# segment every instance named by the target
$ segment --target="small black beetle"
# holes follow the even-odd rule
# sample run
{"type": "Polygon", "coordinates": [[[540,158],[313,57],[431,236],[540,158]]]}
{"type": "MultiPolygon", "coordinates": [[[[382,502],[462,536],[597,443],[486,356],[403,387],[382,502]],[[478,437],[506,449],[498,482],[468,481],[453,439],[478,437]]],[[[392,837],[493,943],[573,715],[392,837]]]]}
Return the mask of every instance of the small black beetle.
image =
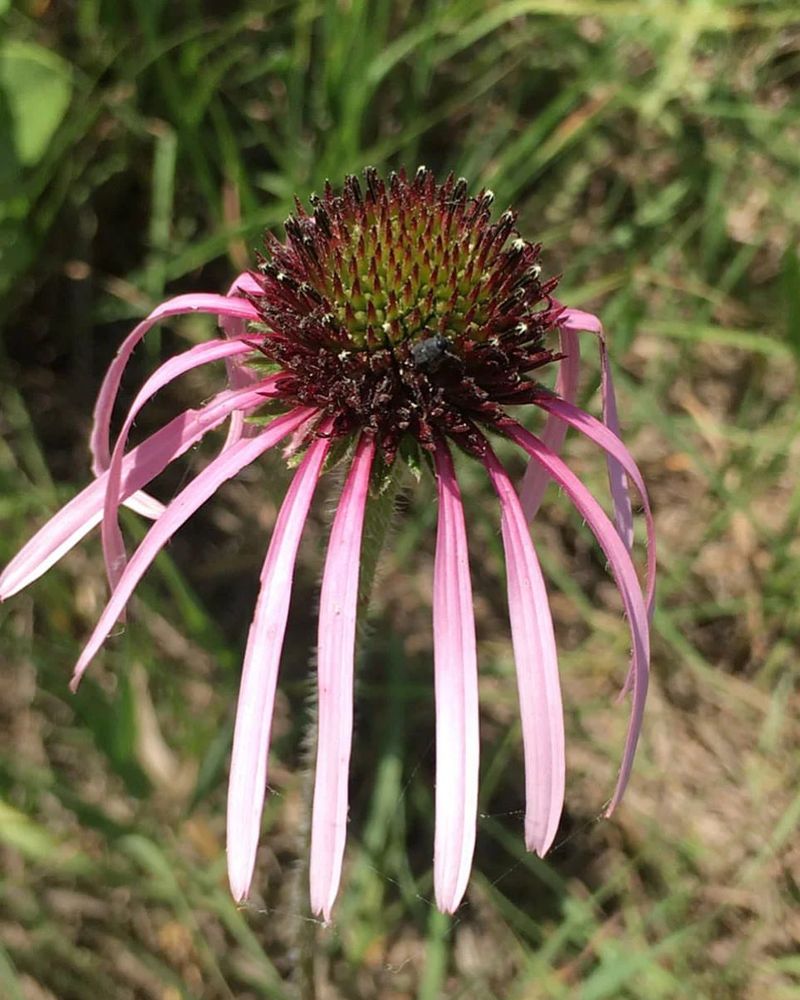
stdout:
{"type": "Polygon", "coordinates": [[[448,354],[451,346],[450,342],[442,333],[438,333],[433,336],[415,343],[411,348],[412,359],[416,367],[427,372],[432,372],[438,369],[448,354]]]}

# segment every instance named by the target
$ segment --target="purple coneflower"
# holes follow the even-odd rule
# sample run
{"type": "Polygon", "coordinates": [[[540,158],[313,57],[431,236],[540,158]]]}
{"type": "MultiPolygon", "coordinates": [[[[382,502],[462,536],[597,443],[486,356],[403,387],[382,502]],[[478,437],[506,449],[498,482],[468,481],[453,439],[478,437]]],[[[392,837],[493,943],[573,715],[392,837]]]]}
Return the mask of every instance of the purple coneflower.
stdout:
{"type": "Polygon", "coordinates": [[[620,438],[602,329],[596,317],[563,307],[553,296],[556,280],[541,280],[540,247],[520,237],[510,210],[491,222],[489,191],[470,198],[465,181],[450,178],[438,186],[431,172],[421,167],[411,180],[401,171],[384,182],[372,168],[365,171],[365,190],[350,176],[339,196],[328,185],[308,215],[301,205],[287,223],[285,244],[270,236],[259,269],[238,277],[227,296],[189,293],[161,304],[127,337],[107,373],[96,404],[91,442],[95,480],[37,532],[0,577],[0,598],[8,598],[41,575],[99,523],[112,595],[74,670],[73,689],[121,614],[138,581],[178,528],[227,480],[282,441],[299,462],[270,539],[246,649],[233,744],[228,803],[228,869],[233,896],[245,900],[252,881],[266,787],[271,720],[297,550],[317,481],[334,460],[348,465],[330,536],[322,581],[318,639],[318,743],[311,833],[310,884],[312,910],[329,919],[340,881],[346,834],[359,566],[365,508],[405,463],[432,469],[439,498],[433,597],[436,740],[435,898],[441,911],[454,912],[466,889],[475,843],[479,761],[479,721],[475,631],[464,513],[450,445],[483,464],[499,500],[524,747],[526,794],[525,843],[542,856],[553,842],[563,805],[565,777],[564,729],[556,651],[546,588],[528,528],[550,479],[566,493],[598,540],[620,592],[630,629],[632,712],[619,774],[607,814],[619,803],[628,781],[641,724],[647,686],[655,562],[652,520],[641,475],[620,438]],[[163,364],[142,386],[112,447],[110,422],[123,371],[137,343],[157,321],[192,311],[219,315],[224,337],[193,347],[163,364]],[[204,405],[182,413],[136,447],[126,451],[129,431],[143,405],[176,376],[224,358],[230,386],[204,405]],[[164,507],[142,491],[166,466],[227,420],[229,429],[222,452],[164,507]],[[558,454],[568,426],[582,432],[607,455],[615,525],[558,454]],[[603,421],[576,407],[580,330],[596,334],[601,350],[603,421]],[[643,498],[648,538],[647,575],[643,593],[630,555],[633,539],[629,479],[643,498]],[[512,440],[532,459],[518,495],[486,432],[512,440]],[[118,522],[118,505],[127,504],[155,522],[128,560],[118,522]],[[538,438],[508,414],[507,407],[532,404],[547,415],[538,438]],[[557,362],[556,391],[547,390],[531,374],[557,362]]]}

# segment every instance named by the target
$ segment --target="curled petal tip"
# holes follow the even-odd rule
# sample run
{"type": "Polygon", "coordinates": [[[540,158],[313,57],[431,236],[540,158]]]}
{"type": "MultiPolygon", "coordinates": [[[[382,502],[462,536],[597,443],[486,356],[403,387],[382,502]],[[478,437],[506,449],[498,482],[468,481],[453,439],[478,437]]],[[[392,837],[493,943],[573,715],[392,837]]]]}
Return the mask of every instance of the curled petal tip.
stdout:
{"type": "Polygon", "coordinates": [[[436,894],[436,901],[437,909],[442,913],[451,916],[456,913],[462,902],[466,887],[453,895],[436,894]]]}
{"type": "Polygon", "coordinates": [[[529,841],[526,845],[530,851],[538,857],[543,859],[550,851],[552,844],[552,838],[546,841],[529,841]]]}
{"type": "Polygon", "coordinates": [[[229,871],[228,875],[231,894],[235,902],[239,905],[243,905],[247,903],[250,890],[250,883],[251,879],[243,876],[239,873],[229,871]]]}
{"type": "Polygon", "coordinates": [[[312,914],[321,920],[325,925],[329,925],[331,921],[333,907],[335,900],[335,895],[331,898],[324,898],[318,889],[312,888],[310,899],[312,914]]]}
{"type": "Polygon", "coordinates": [[[138,514],[152,520],[157,520],[166,509],[165,505],[150,495],[143,491],[139,491],[123,501],[125,505],[138,514]]]}
{"type": "Polygon", "coordinates": [[[13,572],[10,572],[11,564],[9,564],[4,572],[0,576],[0,603],[15,595],[19,590],[23,589],[14,578],[13,572]]]}
{"type": "Polygon", "coordinates": [[[526,847],[529,852],[533,853],[540,858],[544,858],[548,852],[552,843],[552,839],[547,840],[540,834],[533,836],[527,835],[525,838],[526,847]]]}
{"type": "Polygon", "coordinates": [[[255,855],[247,852],[247,845],[231,844],[229,839],[227,851],[227,859],[228,881],[231,894],[237,905],[247,904],[253,878],[255,855]]]}

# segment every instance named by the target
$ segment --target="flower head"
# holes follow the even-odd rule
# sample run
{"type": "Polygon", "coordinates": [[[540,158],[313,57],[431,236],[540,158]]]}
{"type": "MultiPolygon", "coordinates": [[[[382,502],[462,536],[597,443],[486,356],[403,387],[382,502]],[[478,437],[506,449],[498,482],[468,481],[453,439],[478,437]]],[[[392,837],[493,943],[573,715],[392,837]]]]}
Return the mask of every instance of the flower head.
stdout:
{"type": "Polygon", "coordinates": [[[556,282],[540,282],[539,247],[512,236],[516,217],[508,210],[495,223],[490,219],[491,193],[468,198],[466,181],[451,179],[438,186],[431,172],[422,167],[411,181],[395,173],[386,185],[373,169],[365,172],[366,190],[351,176],[338,196],[328,186],[323,197],[312,199],[314,212],[307,216],[301,205],[286,225],[287,243],[269,240],[270,259],[262,263],[258,279],[261,289],[252,298],[269,338],[264,351],[287,375],[281,390],[298,402],[332,414],[334,436],[369,431],[390,466],[402,439],[410,439],[433,451],[437,437],[453,437],[481,452],[484,444],[473,424],[494,425],[505,417],[504,404],[532,402],[538,389],[526,374],[554,360],[554,352],[545,347],[545,334],[552,329],[560,308],[549,296],[556,282]]]}
{"type": "Polygon", "coordinates": [[[520,237],[510,210],[492,222],[490,192],[470,196],[462,179],[437,184],[431,172],[421,167],[411,180],[401,171],[384,182],[374,170],[347,179],[340,195],[330,188],[287,221],[284,244],[271,236],[257,270],[239,277],[227,295],[182,295],[159,306],[125,339],[100,388],[92,437],[94,481],[46,524],[0,575],[0,598],[7,598],[38,577],[99,523],[112,594],[74,670],[73,688],[121,615],[136,584],[173,534],[228,479],[282,441],[302,456],[283,503],[269,544],[246,648],[232,754],[228,809],[228,866],[234,898],[245,899],[252,880],[266,786],[271,720],[297,550],[317,482],[333,460],[349,462],[328,545],[320,603],[318,645],[319,727],[313,810],[310,873],[312,909],[328,919],[338,890],[345,844],[360,553],[366,505],[403,462],[427,465],[435,477],[439,501],[434,576],[433,623],[437,727],[434,883],[438,906],[452,913],[466,889],[475,841],[479,753],[476,645],[464,510],[451,451],[452,443],[482,463],[498,496],[507,569],[509,612],[519,691],[526,775],[525,844],[542,856],[554,840],[563,804],[565,779],[564,731],[555,643],[545,584],[527,526],[552,478],[565,492],[596,536],[619,588],[631,632],[631,719],[617,784],[607,812],[618,804],[629,777],[642,719],[647,682],[655,561],[652,520],[641,474],[620,438],[602,327],[594,316],[565,308],[554,298],[555,280],[541,280],[540,248],[520,237]],[[112,447],[109,423],[124,369],[135,346],[158,320],[193,310],[218,314],[225,336],[187,350],[164,364],[143,384],[112,447]],[[128,433],[142,406],[169,382],[191,369],[223,359],[230,386],[201,407],[181,414],[129,451],[128,433]],[[171,462],[225,421],[230,426],[222,452],[165,506],[141,491],[171,462]],[[569,426],[590,438],[607,456],[615,524],[558,454],[569,426]],[[580,330],[595,334],[601,350],[603,420],[576,408],[580,330]],[[632,480],[644,503],[648,538],[647,577],[643,592],[631,558],[633,538],[628,482],[632,480]],[[518,494],[486,434],[499,433],[517,444],[532,459],[518,494]],[[118,522],[121,502],[155,521],[129,561],[118,522]],[[546,415],[539,438],[508,414],[508,405],[531,404],[546,415]],[[531,373],[558,362],[555,392],[538,383],[531,373]],[[266,422],[247,418],[268,412],[266,422]]]}

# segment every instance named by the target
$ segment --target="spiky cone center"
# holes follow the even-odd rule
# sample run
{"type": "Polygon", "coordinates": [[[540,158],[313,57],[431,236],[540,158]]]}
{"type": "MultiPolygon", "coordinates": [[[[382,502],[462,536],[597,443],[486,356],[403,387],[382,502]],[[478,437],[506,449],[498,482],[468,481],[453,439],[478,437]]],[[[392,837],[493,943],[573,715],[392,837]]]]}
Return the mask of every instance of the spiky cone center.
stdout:
{"type": "Polygon", "coordinates": [[[509,210],[492,222],[490,192],[469,197],[466,182],[451,177],[439,186],[431,172],[421,167],[411,180],[401,170],[384,182],[372,168],[365,171],[365,190],[354,176],[348,177],[339,195],[328,184],[322,197],[313,197],[310,215],[300,204],[286,223],[286,243],[267,237],[268,254],[255,275],[264,292],[252,298],[261,316],[262,352],[283,371],[282,390],[294,402],[317,407],[333,419],[336,436],[364,429],[375,434],[389,465],[406,435],[429,448],[438,435],[456,438],[466,447],[478,446],[479,436],[470,433],[475,424],[493,424],[504,417],[504,406],[532,401],[539,390],[529,373],[557,358],[545,345],[545,336],[553,327],[561,308],[550,298],[556,281],[540,281],[539,246],[522,239],[515,228],[516,216],[509,210]]]}

